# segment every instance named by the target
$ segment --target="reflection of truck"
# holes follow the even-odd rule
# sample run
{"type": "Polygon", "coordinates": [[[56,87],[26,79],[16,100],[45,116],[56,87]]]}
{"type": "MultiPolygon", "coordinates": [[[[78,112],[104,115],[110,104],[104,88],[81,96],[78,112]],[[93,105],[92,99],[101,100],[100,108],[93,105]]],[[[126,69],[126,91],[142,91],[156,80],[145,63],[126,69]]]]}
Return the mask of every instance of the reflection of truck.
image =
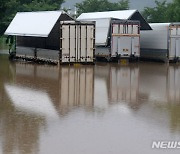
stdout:
{"type": "Polygon", "coordinates": [[[118,102],[123,102],[123,101],[131,103],[136,103],[140,100],[138,100],[139,94],[139,68],[137,67],[125,67],[127,66],[119,68],[120,67],[111,67],[110,70],[110,79],[109,86],[110,90],[109,95],[111,103],[118,102]]]}
{"type": "Polygon", "coordinates": [[[166,61],[178,61],[180,57],[180,23],[154,23],[149,25],[154,29],[151,31],[141,31],[141,56],[142,58],[155,59],[166,61]]]}
{"type": "Polygon", "coordinates": [[[60,102],[62,106],[73,106],[82,105],[89,106],[93,106],[94,100],[94,67],[88,66],[90,67],[77,67],[79,68],[71,67],[61,67],[60,70],[60,77],[61,81],[60,82],[60,102]]]}

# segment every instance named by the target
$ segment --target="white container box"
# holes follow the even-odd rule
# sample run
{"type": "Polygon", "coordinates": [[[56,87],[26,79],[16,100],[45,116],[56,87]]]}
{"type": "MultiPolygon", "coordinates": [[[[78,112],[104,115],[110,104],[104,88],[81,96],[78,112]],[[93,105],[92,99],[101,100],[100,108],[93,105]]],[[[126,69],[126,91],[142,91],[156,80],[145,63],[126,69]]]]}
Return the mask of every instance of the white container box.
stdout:
{"type": "Polygon", "coordinates": [[[170,61],[175,60],[175,61],[179,60],[180,56],[180,23],[154,23],[149,25],[154,29],[151,31],[141,31],[141,56],[142,58],[155,59],[166,61],[170,61]]]}
{"type": "Polygon", "coordinates": [[[91,22],[92,23],[68,22],[61,22],[60,27],[61,30],[60,35],[61,33],[60,40],[60,63],[74,63],[78,62],[87,63],[93,63],[94,61],[94,57],[95,47],[94,49],[95,43],[95,24],[91,22]]]}
{"type": "Polygon", "coordinates": [[[130,56],[139,57],[140,55],[140,23],[137,21],[128,21],[112,20],[111,23],[111,33],[112,31],[111,38],[111,57],[132,57],[130,56]]]}

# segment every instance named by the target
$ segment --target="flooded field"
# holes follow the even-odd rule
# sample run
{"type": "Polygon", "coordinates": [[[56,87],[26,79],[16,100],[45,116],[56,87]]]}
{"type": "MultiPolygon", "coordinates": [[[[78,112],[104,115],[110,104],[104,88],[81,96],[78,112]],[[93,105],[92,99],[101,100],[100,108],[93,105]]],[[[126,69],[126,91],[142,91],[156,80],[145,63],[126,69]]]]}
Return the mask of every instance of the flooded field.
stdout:
{"type": "Polygon", "coordinates": [[[180,141],[180,65],[170,65],[159,63],[141,63],[124,65],[99,63],[94,66],[54,66],[36,65],[18,62],[14,63],[9,61],[5,55],[0,55],[0,153],[5,154],[81,154],[179,154],[180,149],[152,149],[152,145],[153,141],[180,141]]]}

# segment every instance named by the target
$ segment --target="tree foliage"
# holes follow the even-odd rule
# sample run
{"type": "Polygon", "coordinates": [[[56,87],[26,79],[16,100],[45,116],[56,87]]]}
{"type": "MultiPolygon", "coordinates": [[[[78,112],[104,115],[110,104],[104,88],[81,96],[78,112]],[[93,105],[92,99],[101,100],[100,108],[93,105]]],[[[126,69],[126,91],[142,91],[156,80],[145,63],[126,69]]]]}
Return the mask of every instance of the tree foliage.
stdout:
{"type": "Polygon", "coordinates": [[[180,0],[173,0],[173,2],[171,3],[167,3],[166,1],[160,2],[156,0],[156,2],[155,0],[156,6],[154,8],[146,7],[142,13],[145,19],[149,22],[159,22],[157,23],[166,22],[179,22],[180,20],[180,0]]]}
{"type": "Polygon", "coordinates": [[[125,10],[129,9],[129,0],[122,0],[116,3],[109,2],[108,0],[85,0],[81,3],[76,3],[77,11],[78,15],[82,14],[80,13],[93,12],[109,11],[120,10],[125,10]]]}
{"type": "Polygon", "coordinates": [[[2,35],[9,24],[17,12],[28,11],[35,11],[52,10],[56,10],[60,8],[60,5],[65,1],[63,0],[0,0],[0,35],[2,35]]]}

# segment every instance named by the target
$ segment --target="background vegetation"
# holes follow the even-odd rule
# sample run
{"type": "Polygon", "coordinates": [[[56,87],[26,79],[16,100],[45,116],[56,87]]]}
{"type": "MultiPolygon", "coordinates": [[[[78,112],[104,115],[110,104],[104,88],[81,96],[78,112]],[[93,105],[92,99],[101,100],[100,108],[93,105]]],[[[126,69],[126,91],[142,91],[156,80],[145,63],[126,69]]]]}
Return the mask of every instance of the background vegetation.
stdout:
{"type": "MultiPolygon", "coordinates": [[[[0,0],[0,35],[2,35],[9,24],[17,12],[24,11],[31,11],[50,10],[58,10],[61,8],[61,4],[66,0],[0,0]]],[[[175,0],[171,3],[167,3],[166,1],[162,2],[155,0],[156,4],[155,8],[145,7],[142,13],[145,19],[149,22],[180,22],[180,0],[175,0]]],[[[129,9],[129,0],[120,0],[119,2],[113,3],[107,0],[85,0],[81,3],[76,3],[77,11],[78,15],[84,12],[107,11],[129,9]]]]}

